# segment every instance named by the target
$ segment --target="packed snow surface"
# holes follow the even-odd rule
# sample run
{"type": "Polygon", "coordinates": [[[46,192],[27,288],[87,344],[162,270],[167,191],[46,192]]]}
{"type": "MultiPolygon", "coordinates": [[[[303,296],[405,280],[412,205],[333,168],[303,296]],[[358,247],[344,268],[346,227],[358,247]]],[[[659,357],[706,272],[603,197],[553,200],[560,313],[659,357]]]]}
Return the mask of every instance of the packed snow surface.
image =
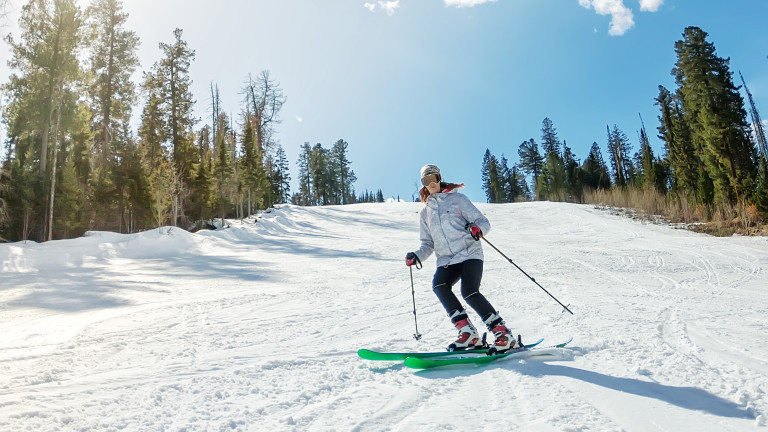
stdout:
{"type": "Polygon", "coordinates": [[[132,235],[94,232],[75,240],[0,244],[0,431],[434,431],[438,430],[605,431],[765,431],[768,400],[768,238],[718,238],[616,216],[590,206],[541,202],[499,205],[477,204],[493,224],[488,239],[574,312],[572,316],[487,244],[482,291],[524,341],[542,337],[551,344],[574,337],[567,357],[501,361],[484,366],[457,366],[418,372],[404,367],[401,362],[374,362],[357,358],[358,348],[395,351],[443,349],[457,334],[431,290],[434,256],[413,273],[420,340],[416,341],[410,278],[403,256],[419,246],[418,214],[423,204],[394,202],[317,208],[283,206],[255,220],[231,221],[228,228],[194,234],[168,227],[132,235]]]}

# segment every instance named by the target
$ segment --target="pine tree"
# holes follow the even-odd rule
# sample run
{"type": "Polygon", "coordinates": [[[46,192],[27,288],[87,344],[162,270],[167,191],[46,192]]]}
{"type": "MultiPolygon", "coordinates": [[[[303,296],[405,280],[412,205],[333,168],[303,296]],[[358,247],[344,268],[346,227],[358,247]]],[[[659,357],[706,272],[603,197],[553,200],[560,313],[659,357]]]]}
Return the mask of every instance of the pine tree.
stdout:
{"type": "MultiPolygon", "coordinates": [[[[299,169],[299,190],[291,199],[293,203],[300,205],[335,205],[359,202],[352,185],[357,179],[347,155],[348,143],[343,140],[337,140],[330,149],[326,149],[319,143],[312,146],[305,142],[297,162],[299,169]]],[[[280,156],[276,162],[272,162],[273,169],[271,176],[276,195],[286,194],[289,189],[287,182],[290,178],[288,174],[288,163],[280,147],[276,155],[280,156]]]]}
{"type": "Polygon", "coordinates": [[[578,162],[570,147],[563,140],[563,154],[562,158],[565,172],[566,182],[566,189],[570,199],[581,202],[583,190],[582,177],[583,176],[578,162]]]}
{"type": "Polygon", "coordinates": [[[244,125],[242,142],[243,156],[241,160],[243,173],[243,178],[247,193],[249,204],[249,213],[254,210],[254,205],[257,210],[272,204],[269,198],[272,184],[268,176],[265,165],[264,154],[257,142],[254,125],[256,118],[247,112],[244,119],[244,125]]]}
{"type": "Polygon", "coordinates": [[[538,189],[539,177],[543,169],[544,159],[539,151],[538,146],[534,139],[529,139],[531,140],[522,143],[519,148],[518,153],[520,160],[518,165],[525,174],[532,176],[534,190],[538,189]]]}
{"type": "Polygon", "coordinates": [[[225,114],[221,113],[219,117],[217,129],[217,137],[214,148],[215,156],[213,168],[214,190],[214,202],[223,227],[224,223],[224,219],[227,215],[230,208],[234,203],[233,195],[234,183],[233,179],[234,173],[234,165],[232,159],[232,146],[228,139],[231,136],[229,132],[229,123],[225,114]]]}
{"type": "Polygon", "coordinates": [[[275,182],[280,182],[280,169],[274,166],[276,158],[275,151],[277,144],[273,137],[276,125],[280,123],[279,113],[285,101],[285,97],[278,83],[271,78],[269,70],[264,70],[255,79],[249,75],[247,84],[243,87],[241,93],[244,94],[245,111],[249,113],[254,132],[255,151],[261,155],[266,180],[264,194],[264,206],[270,206],[281,199],[281,186],[275,182]]]}
{"type": "Polygon", "coordinates": [[[148,180],[148,174],[143,163],[141,150],[134,140],[130,139],[126,145],[118,149],[120,160],[118,167],[118,186],[121,203],[119,214],[121,218],[121,225],[120,232],[126,232],[130,233],[151,226],[151,213],[150,186],[148,180]]]}
{"type": "Polygon", "coordinates": [[[531,193],[525,178],[525,176],[521,171],[518,166],[513,166],[510,172],[508,180],[510,187],[510,193],[508,197],[508,202],[527,201],[531,198],[531,193]]]}
{"type": "Polygon", "coordinates": [[[61,172],[60,192],[61,198],[56,203],[56,214],[62,215],[57,220],[57,229],[62,232],[62,238],[69,238],[74,235],[81,235],[84,231],[82,221],[82,213],[84,205],[84,200],[81,186],[78,180],[73,157],[66,157],[61,172]]]}
{"type": "Polygon", "coordinates": [[[289,202],[290,196],[290,181],[291,179],[289,171],[289,162],[282,146],[279,144],[276,152],[275,177],[275,183],[278,189],[278,194],[277,203],[285,203],[289,202]]]}
{"type": "Polygon", "coordinates": [[[700,170],[701,161],[698,157],[691,136],[690,128],[684,118],[683,114],[681,97],[679,93],[672,95],[664,86],[659,86],[659,95],[656,99],[656,104],[660,106],[661,114],[659,118],[660,124],[659,129],[659,138],[665,142],[666,156],[671,174],[671,185],[673,190],[686,196],[695,196],[699,183],[698,177],[700,170]]]}
{"type": "Polygon", "coordinates": [[[593,142],[589,153],[582,166],[583,175],[582,180],[583,185],[593,190],[602,189],[607,189],[611,187],[610,177],[607,166],[603,158],[599,145],[595,142],[593,142]]]}
{"type": "Polygon", "coordinates": [[[483,161],[482,170],[483,188],[486,192],[487,202],[494,203],[504,202],[506,195],[504,189],[504,177],[501,175],[499,162],[487,148],[483,161]]]}
{"type": "Polygon", "coordinates": [[[560,148],[561,144],[557,136],[556,130],[552,122],[549,118],[545,118],[542,122],[542,147],[544,152],[545,158],[549,153],[553,153],[559,155],[561,152],[560,148]]]}
{"type": "Polygon", "coordinates": [[[640,132],[640,149],[638,152],[636,165],[639,169],[637,182],[639,187],[652,187],[659,192],[666,193],[666,184],[667,180],[663,164],[654,154],[647,134],[643,125],[640,132]]]}
{"type": "Polygon", "coordinates": [[[305,206],[310,204],[312,200],[313,189],[312,178],[310,170],[310,165],[312,149],[309,143],[305,142],[302,146],[297,162],[299,169],[299,176],[298,180],[299,184],[299,190],[292,201],[296,204],[305,206]]]}
{"type": "Polygon", "coordinates": [[[23,236],[34,231],[34,238],[41,240],[51,239],[53,235],[53,215],[56,193],[56,165],[66,125],[72,121],[70,117],[76,112],[77,94],[75,87],[82,75],[77,56],[81,47],[81,13],[73,0],[32,0],[22,8],[19,26],[21,33],[18,42],[10,34],[6,39],[11,51],[11,58],[7,63],[13,72],[5,88],[10,96],[4,115],[8,130],[10,142],[20,163],[12,174],[16,179],[25,178],[24,185],[31,189],[23,192],[20,196],[36,196],[37,200],[26,204],[18,224],[23,226],[23,236]],[[27,171],[38,171],[36,176],[27,175],[27,171]]]}
{"type": "Polygon", "coordinates": [[[198,221],[198,226],[204,226],[204,221],[214,217],[213,206],[213,178],[212,180],[213,161],[211,149],[212,147],[211,143],[212,131],[211,125],[206,125],[197,132],[197,150],[199,153],[199,162],[195,171],[195,177],[190,188],[191,190],[189,206],[190,215],[193,220],[198,221]]]}
{"type": "Polygon", "coordinates": [[[331,191],[334,186],[329,171],[328,156],[328,152],[319,142],[312,147],[309,162],[309,173],[313,187],[311,198],[312,205],[326,205],[331,204],[331,191]]]}
{"type": "Polygon", "coordinates": [[[10,172],[4,166],[0,166],[0,241],[7,241],[5,230],[9,220],[8,205],[6,199],[10,190],[10,172]]]}
{"type": "Polygon", "coordinates": [[[335,169],[333,171],[337,179],[334,183],[338,184],[336,204],[346,204],[354,202],[352,185],[357,179],[354,172],[350,167],[351,162],[347,158],[348,148],[348,143],[341,139],[336,141],[331,150],[331,160],[330,162],[335,169]]]}
{"type": "Polygon", "coordinates": [[[139,141],[138,151],[141,162],[141,169],[147,176],[147,195],[151,217],[154,226],[159,227],[167,223],[170,212],[173,179],[175,172],[168,150],[163,144],[167,138],[166,119],[162,107],[162,87],[161,82],[153,73],[145,73],[142,86],[147,94],[147,100],[142,112],[138,135],[139,141]]]}
{"type": "Polygon", "coordinates": [[[128,138],[120,135],[123,124],[130,122],[132,106],[135,100],[135,85],[131,80],[131,76],[140,63],[137,54],[139,39],[134,31],[127,30],[123,27],[128,18],[128,14],[123,12],[122,3],[118,0],[94,0],[87,12],[89,28],[88,34],[90,43],[89,69],[93,80],[90,91],[94,113],[94,130],[99,131],[95,151],[103,158],[111,158],[114,150],[110,146],[114,138],[124,143],[128,138]]]}
{"type": "Polygon", "coordinates": [[[80,34],[81,19],[79,10],[72,0],[33,0],[23,7],[19,25],[21,32],[21,40],[16,42],[10,34],[6,39],[11,49],[12,57],[9,61],[9,66],[22,74],[11,74],[8,88],[14,97],[10,103],[23,104],[23,108],[33,110],[26,120],[34,120],[34,124],[30,125],[40,141],[40,149],[36,152],[40,161],[39,170],[41,174],[46,172],[50,158],[49,144],[57,113],[63,110],[65,88],[75,82],[79,76],[80,70],[77,56],[81,41],[80,34]]]}
{"type": "Polygon", "coordinates": [[[172,204],[172,191],[174,187],[174,180],[177,176],[174,165],[169,158],[163,158],[149,176],[150,190],[151,209],[155,226],[159,228],[169,221],[172,204]]]}
{"type": "Polygon", "coordinates": [[[567,187],[567,177],[564,163],[560,155],[553,152],[549,152],[541,174],[537,192],[539,199],[555,201],[566,201],[568,192],[567,187]]]}
{"type": "Polygon", "coordinates": [[[189,75],[189,68],[195,56],[195,51],[190,49],[187,44],[182,38],[182,29],[175,29],[173,44],[160,43],[159,47],[163,56],[153,67],[154,82],[159,92],[160,101],[158,108],[162,115],[165,128],[163,136],[168,142],[174,167],[174,176],[179,178],[180,182],[174,190],[177,195],[173,196],[174,216],[173,224],[178,227],[179,219],[184,210],[184,198],[182,193],[192,183],[193,169],[196,162],[196,155],[192,128],[196,121],[192,113],[193,107],[195,102],[190,90],[192,81],[189,75]]]}
{"type": "Polygon", "coordinates": [[[626,187],[633,178],[633,167],[629,156],[631,153],[631,145],[626,135],[615,125],[613,130],[607,127],[608,137],[608,146],[615,184],[619,187],[626,187]]]}
{"type": "Polygon", "coordinates": [[[719,203],[747,202],[751,197],[757,173],[755,150],[749,138],[749,130],[743,100],[734,84],[729,67],[729,60],[717,56],[714,45],[707,41],[707,33],[697,27],[687,27],[683,34],[683,39],[675,43],[677,60],[673,73],[680,90],[685,120],[690,126],[694,143],[707,175],[713,182],[713,200],[719,203]]]}
{"type": "Polygon", "coordinates": [[[489,149],[486,149],[483,160],[481,170],[481,175],[482,187],[485,192],[487,201],[488,203],[494,202],[494,197],[491,179],[491,168],[493,155],[491,153],[489,149]]]}
{"type": "Polygon", "coordinates": [[[164,161],[166,154],[166,149],[162,146],[166,139],[166,131],[165,118],[161,109],[162,97],[160,84],[153,74],[145,74],[143,86],[144,90],[148,95],[146,103],[142,111],[141,117],[141,121],[138,132],[140,144],[142,151],[142,160],[145,162],[147,171],[151,175],[164,161]]]}
{"type": "Polygon", "coordinates": [[[764,221],[768,221],[768,160],[765,158],[760,158],[759,164],[757,186],[754,196],[755,196],[754,202],[764,221]]]}
{"type": "Polygon", "coordinates": [[[568,188],[566,168],[564,161],[561,155],[561,144],[557,136],[556,131],[552,122],[549,118],[545,118],[542,123],[542,147],[544,151],[544,162],[545,166],[542,170],[542,176],[540,180],[546,184],[536,186],[540,199],[546,199],[560,201],[564,201],[568,195],[568,188]]]}
{"type": "Polygon", "coordinates": [[[34,193],[35,182],[39,182],[38,171],[26,169],[25,161],[32,157],[33,149],[29,147],[20,147],[26,150],[21,154],[19,145],[14,148],[9,147],[9,153],[13,152],[15,154],[25,156],[21,158],[6,158],[3,166],[4,172],[0,177],[0,197],[5,203],[5,209],[6,221],[0,225],[7,240],[26,240],[30,237],[34,222],[32,218],[35,205],[38,201],[34,193]]]}
{"type": "Polygon", "coordinates": [[[500,194],[501,202],[514,202],[517,193],[515,184],[512,178],[512,171],[509,167],[509,163],[506,157],[502,154],[498,162],[499,167],[498,168],[500,179],[500,194]]]}

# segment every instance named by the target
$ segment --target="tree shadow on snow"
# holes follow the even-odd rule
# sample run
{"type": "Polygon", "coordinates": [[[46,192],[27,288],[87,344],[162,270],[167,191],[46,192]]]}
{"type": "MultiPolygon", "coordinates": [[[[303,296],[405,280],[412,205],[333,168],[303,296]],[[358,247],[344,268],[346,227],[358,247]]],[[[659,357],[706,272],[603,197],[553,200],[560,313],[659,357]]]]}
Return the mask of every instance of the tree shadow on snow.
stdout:
{"type": "MultiPolygon", "coordinates": [[[[350,258],[381,259],[382,257],[372,251],[365,249],[352,250],[336,249],[330,247],[334,242],[326,242],[324,247],[318,246],[310,245],[303,241],[284,238],[273,238],[265,237],[258,242],[259,249],[266,251],[272,251],[282,253],[287,253],[297,255],[306,255],[311,257],[337,259],[342,258],[346,259],[350,258]]],[[[323,236],[312,235],[312,237],[331,239],[342,237],[323,236]]]]}
{"type": "Polygon", "coordinates": [[[173,288],[168,286],[168,278],[177,275],[180,280],[202,291],[206,290],[211,281],[221,279],[235,279],[246,282],[268,282],[274,279],[277,272],[264,263],[244,261],[238,256],[208,256],[204,257],[182,254],[174,257],[146,258],[133,259],[129,268],[109,266],[60,268],[41,272],[32,276],[21,274],[12,275],[2,282],[10,287],[24,286],[24,294],[2,305],[5,308],[39,308],[62,312],[74,312],[98,309],[113,308],[134,305],[129,298],[135,291],[150,294],[173,294],[173,288]]]}

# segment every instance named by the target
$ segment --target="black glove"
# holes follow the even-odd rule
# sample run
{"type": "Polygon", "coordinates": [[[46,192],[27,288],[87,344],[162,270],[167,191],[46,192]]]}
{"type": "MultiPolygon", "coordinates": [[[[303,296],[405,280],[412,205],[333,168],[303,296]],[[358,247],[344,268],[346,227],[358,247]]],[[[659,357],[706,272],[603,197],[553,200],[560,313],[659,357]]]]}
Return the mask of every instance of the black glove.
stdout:
{"type": "Polygon", "coordinates": [[[474,240],[479,241],[479,240],[483,235],[483,234],[481,230],[478,226],[473,223],[466,223],[465,228],[471,235],[474,240]]]}
{"type": "Polygon", "coordinates": [[[409,266],[416,265],[417,269],[421,267],[421,263],[417,255],[414,252],[410,252],[406,254],[406,265],[409,266]]]}

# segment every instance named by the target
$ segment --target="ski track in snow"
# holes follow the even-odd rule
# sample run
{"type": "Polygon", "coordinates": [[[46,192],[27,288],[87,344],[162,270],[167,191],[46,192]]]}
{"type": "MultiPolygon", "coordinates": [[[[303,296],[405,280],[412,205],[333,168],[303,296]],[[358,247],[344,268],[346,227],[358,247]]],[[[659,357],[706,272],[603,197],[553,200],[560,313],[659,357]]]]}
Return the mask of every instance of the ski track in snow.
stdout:
{"type": "Polygon", "coordinates": [[[311,208],[283,206],[255,220],[231,221],[231,228],[194,234],[168,227],[132,235],[96,232],[75,240],[0,245],[0,431],[232,431],[414,431],[418,430],[633,431],[732,431],[765,430],[768,407],[768,297],[767,293],[768,238],[717,238],[619,217],[589,206],[540,202],[498,205],[478,204],[493,226],[487,238],[575,313],[570,315],[486,244],[483,291],[524,341],[544,337],[547,345],[575,336],[564,357],[501,360],[481,367],[463,365],[416,372],[397,362],[371,362],[357,358],[357,348],[399,351],[443,349],[456,334],[431,290],[434,256],[414,273],[420,341],[416,341],[409,271],[403,262],[405,253],[418,247],[418,203],[390,203],[311,208]]]}

